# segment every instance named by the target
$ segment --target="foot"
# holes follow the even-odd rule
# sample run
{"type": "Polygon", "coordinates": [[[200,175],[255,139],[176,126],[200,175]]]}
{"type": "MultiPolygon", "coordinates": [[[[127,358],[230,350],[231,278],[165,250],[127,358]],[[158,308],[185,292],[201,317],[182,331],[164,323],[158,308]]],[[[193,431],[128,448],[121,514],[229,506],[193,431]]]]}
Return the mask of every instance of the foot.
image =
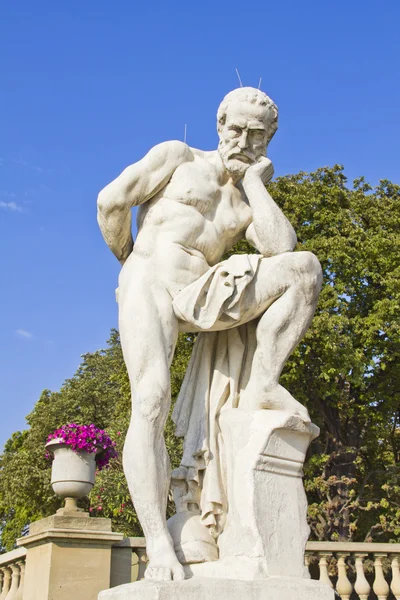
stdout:
{"type": "Polygon", "coordinates": [[[147,553],[150,560],[145,572],[145,579],[156,581],[180,581],[185,579],[184,567],[179,562],[174,551],[171,538],[168,536],[162,538],[160,537],[153,541],[147,541],[147,553]]]}
{"type": "Polygon", "coordinates": [[[312,421],[306,408],[300,403],[284,388],[280,384],[275,384],[255,391],[248,387],[241,396],[240,403],[243,407],[252,410],[262,409],[279,410],[291,413],[291,415],[299,417],[303,422],[308,423],[312,421]]]}

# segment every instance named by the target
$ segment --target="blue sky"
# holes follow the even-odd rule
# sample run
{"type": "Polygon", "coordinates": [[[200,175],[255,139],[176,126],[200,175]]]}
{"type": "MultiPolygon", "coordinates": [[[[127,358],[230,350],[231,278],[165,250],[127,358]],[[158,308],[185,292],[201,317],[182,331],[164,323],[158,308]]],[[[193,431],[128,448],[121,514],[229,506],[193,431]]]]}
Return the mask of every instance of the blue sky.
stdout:
{"type": "Polygon", "coordinates": [[[375,185],[381,177],[400,182],[399,140],[400,72],[399,0],[303,0],[241,2],[237,0],[189,1],[93,0],[64,2],[9,0],[0,6],[0,402],[0,447],[13,432],[26,426],[24,420],[45,387],[55,390],[76,371],[82,353],[104,347],[110,328],[117,326],[117,307],[113,298],[119,266],[101,238],[96,221],[96,193],[130,163],[139,159],[153,144],[170,139],[182,139],[186,123],[188,144],[204,149],[216,148],[215,116],[218,103],[237,83],[235,68],[239,69],[244,85],[256,85],[262,76],[262,87],[280,107],[280,127],[268,151],[278,176],[342,162],[350,179],[363,174],[375,185]]]}

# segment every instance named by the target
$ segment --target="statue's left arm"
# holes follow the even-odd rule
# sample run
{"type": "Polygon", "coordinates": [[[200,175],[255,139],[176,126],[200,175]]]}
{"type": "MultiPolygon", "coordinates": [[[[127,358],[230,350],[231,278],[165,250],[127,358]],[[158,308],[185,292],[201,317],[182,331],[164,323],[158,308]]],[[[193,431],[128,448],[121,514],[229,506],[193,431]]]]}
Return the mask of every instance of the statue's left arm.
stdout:
{"type": "Polygon", "coordinates": [[[265,184],[273,177],[273,165],[268,158],[263,158],[258,162],[248,168],[242,184],[253,214],[253,221],[249,226],[246,232],[246,239],[263,255],[267,257],[294,250],[297,242],[296,234],[291,224],[265,188],[265,184]]]}

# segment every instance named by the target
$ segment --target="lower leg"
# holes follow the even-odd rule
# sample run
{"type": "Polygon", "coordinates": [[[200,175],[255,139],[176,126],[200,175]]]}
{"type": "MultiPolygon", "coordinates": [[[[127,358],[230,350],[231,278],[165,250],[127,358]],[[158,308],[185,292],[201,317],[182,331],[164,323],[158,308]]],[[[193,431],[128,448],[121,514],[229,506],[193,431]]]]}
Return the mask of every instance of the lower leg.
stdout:
{"type": "Polygon", "coordinates": [[[289,411],[309,421],[309,417],[307,409],[293,398],[288,391],[279,385],[279,379],[283,368],[289,356],[303,337],[311,322],[317,302],[321,278],[317,278],[314,288],[306,292],[303,282],[293,284],[272,304],[261,318],[257,327],[257,348],[255,352],[249,382],[241,397],[241,406],[249,408],[265,408],[289,411]]]}
{"type": "Polygon", "coordinates": [[[133,410],[132,419],[125,442],[123,460],[125,473],[134,505],[145,535],[149,564],[145,575],[146,579],[167,580],[184,578],[183,569],[176,557],[171,539],[166,526],[166,508],[170,477],[169,457],[166,450],[162,431],[165,418],[161,418],[162,423],[143,417],[139,411],[133,410]]]}

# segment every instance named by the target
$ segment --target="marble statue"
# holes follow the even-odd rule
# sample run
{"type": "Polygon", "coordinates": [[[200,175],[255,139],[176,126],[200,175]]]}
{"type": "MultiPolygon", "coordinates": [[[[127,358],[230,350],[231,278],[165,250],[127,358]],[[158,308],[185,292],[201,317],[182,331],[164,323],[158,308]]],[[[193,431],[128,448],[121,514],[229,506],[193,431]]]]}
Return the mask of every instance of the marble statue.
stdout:
{"type": "Polygon", "coordinates": [[[285,362],[311,323],[321,286],[321,267],[316,257],[308,252],[294,252],[297,237],[290,223],[266,189],[275,169],[266,154],[267,147],[278,127],[278,109],[272,100],[258,88],[242,87],[231,92],[222,100],[217,116],[219,143],[217,151],[202,151],[175,140],[154,146],[143,159],[127,168],[98,194],[98,220],[104,239],[122,265],[118,293],[120,336],[132,391],[132,417],[125,444],[123,463],[133,501],[145,535],[149,560],[145,579],[152,581],[181,581],[187,576],[257,579],[274,575],[304,576],[304,547],[308,534],[305,511],[307,506],[301,479],[301,469],[309,442],[318,434],[305,408],[278,383],[285,362]],[[185,437],[182,464],[172,475],[172,486],[178,513],[167,524],[165,514],[171,474],[162,432],[170,406],[169,370],[179,332],[199,332],[174,415],[178,434],[185,437]],[[255,247],[259,254],[223,256],[243,237],[255,247]],[[138,205],[136,242],[131,237],[131,208],[138,205]],[[277,566],[277,559],[289,561],[285,570],[277,566]]]}

